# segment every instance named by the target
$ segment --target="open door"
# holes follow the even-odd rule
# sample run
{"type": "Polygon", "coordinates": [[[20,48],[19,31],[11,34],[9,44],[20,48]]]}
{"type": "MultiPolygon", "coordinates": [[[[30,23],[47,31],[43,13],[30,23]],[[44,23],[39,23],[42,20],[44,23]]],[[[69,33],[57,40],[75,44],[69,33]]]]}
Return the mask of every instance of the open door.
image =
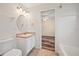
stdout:
{"type": "Polygon", "coordinates": [[[41,12],[42,18],[42,48],[45,49],[52,51],[55,51],[55,12],[52,8],[52,10],[43,11],[41,12]]]}

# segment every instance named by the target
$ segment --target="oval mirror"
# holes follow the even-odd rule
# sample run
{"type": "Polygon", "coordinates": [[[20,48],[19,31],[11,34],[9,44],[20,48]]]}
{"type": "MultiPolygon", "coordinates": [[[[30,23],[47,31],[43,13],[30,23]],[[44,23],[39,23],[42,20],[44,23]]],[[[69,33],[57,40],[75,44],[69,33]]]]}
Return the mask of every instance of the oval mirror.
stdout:
{"type": "Polygon", "coordinates": [[[20,15],[17,19],[16,22],[18,30],[23,31],[26,24],[25,25],[26,19],[24,15],[20,15]]]}

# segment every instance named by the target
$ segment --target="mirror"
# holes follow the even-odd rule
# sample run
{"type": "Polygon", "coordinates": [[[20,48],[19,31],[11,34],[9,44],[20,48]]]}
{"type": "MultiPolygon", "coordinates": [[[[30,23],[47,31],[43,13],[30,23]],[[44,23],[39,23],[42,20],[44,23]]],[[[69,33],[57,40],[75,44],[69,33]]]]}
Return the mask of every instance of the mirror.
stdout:
{"type": "Polygon", "coordinates": [[[19,15],[16,21],[17,26],[18,30],[23,32],[27,25],[26,22],[27,22],[25,16],[23,15],[19,15]]]}

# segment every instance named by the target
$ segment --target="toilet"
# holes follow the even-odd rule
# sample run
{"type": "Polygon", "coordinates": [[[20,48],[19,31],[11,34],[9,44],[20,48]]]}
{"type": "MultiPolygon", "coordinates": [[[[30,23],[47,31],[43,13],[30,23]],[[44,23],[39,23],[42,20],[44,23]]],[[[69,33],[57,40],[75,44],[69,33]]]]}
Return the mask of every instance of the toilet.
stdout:
{"type": "Polygon", "coordinates": [[[22,51],[19,49],[11,49],[11,50],[7,52],[2,56],[22,56],[22,51]]]}

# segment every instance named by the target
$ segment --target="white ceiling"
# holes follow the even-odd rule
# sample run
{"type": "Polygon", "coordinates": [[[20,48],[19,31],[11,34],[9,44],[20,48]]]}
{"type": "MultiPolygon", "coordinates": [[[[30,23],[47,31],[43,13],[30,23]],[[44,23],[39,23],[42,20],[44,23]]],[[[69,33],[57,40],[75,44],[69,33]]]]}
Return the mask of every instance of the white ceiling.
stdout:
{"type": "Polygon", "coordinates": [[[50,6],[48,7],[52,6],[52,8],[55,8],[61,4],[58,3],[23,3],[22,5],[28,8],[39,6],[37,7],[41,6],[39,7],[43,7],[46,6],[44,7],[50,6]]]}
{"type": "Polygon", "coordinates": [[[23,3],[24,6],[28,7],[28,8],[37,6],[42,4],[44,3],[23,3]]]}

